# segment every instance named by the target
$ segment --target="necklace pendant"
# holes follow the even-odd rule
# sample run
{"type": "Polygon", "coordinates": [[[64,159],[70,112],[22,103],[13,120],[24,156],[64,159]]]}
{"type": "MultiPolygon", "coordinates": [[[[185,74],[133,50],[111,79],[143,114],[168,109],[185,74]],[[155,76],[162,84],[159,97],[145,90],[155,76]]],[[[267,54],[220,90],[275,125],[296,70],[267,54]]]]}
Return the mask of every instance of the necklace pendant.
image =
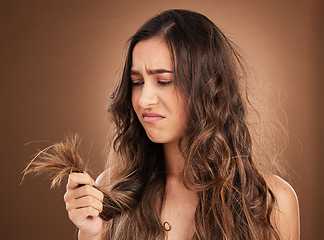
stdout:
{"type": "Polygon", "coordinates": [[[164,222],[163,224],[164,230],[168,232],[169,231],[171,230],[171,226],[168,222],[164,222]]]}

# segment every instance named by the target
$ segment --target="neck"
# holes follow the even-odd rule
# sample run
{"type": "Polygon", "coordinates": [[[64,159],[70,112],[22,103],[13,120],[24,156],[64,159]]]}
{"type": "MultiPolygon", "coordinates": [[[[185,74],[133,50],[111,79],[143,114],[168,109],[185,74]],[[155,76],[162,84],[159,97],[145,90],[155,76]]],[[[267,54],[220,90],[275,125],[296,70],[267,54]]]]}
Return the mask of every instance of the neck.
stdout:
{"type": "Polygon", "coordinates": [[[177,142],[168,143],[163,145],[164,154],[165,158],[165,162],[166,176],[167,178],[172,177],[176,177],[180,179],[181,179],[184,163],[184,159],[179,151],[178,146],[178,142],[176,141],[177,142]]]}

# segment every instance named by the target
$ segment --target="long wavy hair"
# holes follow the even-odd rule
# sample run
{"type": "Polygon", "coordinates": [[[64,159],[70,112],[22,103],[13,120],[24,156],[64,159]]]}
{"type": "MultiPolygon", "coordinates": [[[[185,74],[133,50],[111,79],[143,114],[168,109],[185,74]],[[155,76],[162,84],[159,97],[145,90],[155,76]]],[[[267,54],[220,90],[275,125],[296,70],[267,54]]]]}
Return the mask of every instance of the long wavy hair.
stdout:
{"type": "Polygon", "coordinates": [[[244,70],[241,58],[229,40],[214,23],[201,14],[184,10],[168,10],[150,19],[130,38],[121,77],[115,86],[108,110],[112,117],[116,130],[113,142],[113,156],[108,159],[109,180],[106,185],[106,190],[120,200],[120,204],[128,206],[105,223],[107,239],[165,239],[165,232],[161,222],[159,205],[161,201],[165,185],[165,171],[162,145],[150,141],[136,115],[131,102],[131,89],[130,72],[132,64],[132,52],[138,42],[155,37],[163,38],[168,45],[173,65],[175,87],[184,95],[189,113],[186,128],[179,142],[179,149],[185,160],[183,172],[183,184],[189,189],[198,192],[199,202],[195,212],[193,239],[269,239],[273,237],[279,240],[279,236],[271,222],[270,218],[275,202],[275,198],[255,164],[252,154],[252,141],[246,122],[246,106],[239,86],[244,74],[244,70]]]}

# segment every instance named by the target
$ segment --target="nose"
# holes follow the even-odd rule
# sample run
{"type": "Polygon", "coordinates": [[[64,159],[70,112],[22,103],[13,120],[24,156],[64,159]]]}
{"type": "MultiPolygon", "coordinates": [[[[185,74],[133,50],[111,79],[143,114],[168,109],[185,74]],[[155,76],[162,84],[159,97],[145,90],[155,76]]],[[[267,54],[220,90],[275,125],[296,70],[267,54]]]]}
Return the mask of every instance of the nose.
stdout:
{"type": "Polygon", "coordinates": [[[156,93],[156,90],[148,81],[144,82],[138,102],[139,106],[143,108],[148,108],[153,106],[157,104],[158,102],[158,97],[156,93]]]}

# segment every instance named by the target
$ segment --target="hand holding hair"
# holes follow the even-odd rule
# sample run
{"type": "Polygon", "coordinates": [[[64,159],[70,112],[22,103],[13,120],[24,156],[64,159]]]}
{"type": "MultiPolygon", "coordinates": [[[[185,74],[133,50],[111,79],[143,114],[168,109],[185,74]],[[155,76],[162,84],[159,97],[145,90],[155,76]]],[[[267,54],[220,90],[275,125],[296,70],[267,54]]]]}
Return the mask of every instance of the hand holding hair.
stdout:
{"type": "Polygon", "coordinates": [[[94,187],[94,180],[86,173],[72,173],[69,175],[68,182],[66,188],[67,190],[64,196],[64,199],[70,220],[79,228],[79,234],[85,235],[89,238],[93,239],[97,237],[100,238],[102,232],[103,220],[99,216],[99,215],[103,208],[102,202],[104,198],[103,193],[94,187]]]}
{"type": "MultiPolygon", "coordinates": [[[[97,210],[100,217],[104,220],[108,220],[113,218],[120,213],[133,207],[138,202],[132,198],[128,198],[127,195],[132,194],[129,190],[124,194],[118,194],[124,191],[123,189],[116,186],[111,187],[109,192],[106,190],[94,185],[93,179],[86,173],[85,174],[87,168],[79,153],[80,137],[77,135],[67,137],[63,142],[56,143],[44,149],[39,151],[23,171],[22,182],[27,174],[31,174],[38,175],[48,173],[52,180],[51,188],[60,184],[64,176],[70,174],[67,186],[67,192],[64,199],[69,203],[67,207],[69,212],[71,203],[73,206],[86,205],[83,203],[74,201],[73,204],[69,200],[85,195],[91,196],[102,202],[102,208],[99,203],[95,203],[93,209],[97,210]],[[73,191],[70,195],[69,191],[73,191]]],[[[91,210],[89,216],[95,215],[91,210]]]]}

